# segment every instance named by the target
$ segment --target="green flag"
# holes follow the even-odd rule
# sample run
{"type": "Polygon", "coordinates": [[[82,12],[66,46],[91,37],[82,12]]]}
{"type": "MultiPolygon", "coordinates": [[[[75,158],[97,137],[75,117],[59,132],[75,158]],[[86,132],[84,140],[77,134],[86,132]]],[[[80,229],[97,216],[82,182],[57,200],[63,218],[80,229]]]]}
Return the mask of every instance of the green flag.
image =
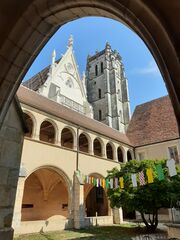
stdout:
{"type": "Polygon", "coordinates": [[[109,187],[109,179],[106,179],[106,189],[110,188],[109,187]]]}
{"type": "Polygon", "coordinates": [[[159,180],[164,180],[165,176],[164,175],[163,169],[161,164],[159,164],[155,166],[156,168],[156,172],[159,180]]]}

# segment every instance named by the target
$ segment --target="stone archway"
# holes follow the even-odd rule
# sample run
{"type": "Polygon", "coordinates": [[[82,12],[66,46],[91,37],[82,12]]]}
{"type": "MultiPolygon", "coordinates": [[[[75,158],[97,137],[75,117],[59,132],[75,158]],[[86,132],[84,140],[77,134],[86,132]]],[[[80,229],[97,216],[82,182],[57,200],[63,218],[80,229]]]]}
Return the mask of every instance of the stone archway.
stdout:
{"type": "MultiPolygon", "coordinates": [[[[101,186],[97,187],[92,185],[93,184],[87,184],[87,182],[84,186],[84,190],[85,206],[86,217],[104,216],[108,216],[109,214],[109,205],[107,197],[105,190],[101,186]]],[[[98,174],[91,174],[90,177],[101,178],[102,178],[102,176],[98,174]]]]}
{"type": "Polygon", "coordinates": [[[49,218],[57,215],[64,219],[68,218],[68,207],[69,199],[67,186],[65,180],[62,175],[50,168],[42,168],[35,171],[27,178],[25,182],[23,198],[22,205],[22,221],[26,221],[45,220],[49,218]]]}

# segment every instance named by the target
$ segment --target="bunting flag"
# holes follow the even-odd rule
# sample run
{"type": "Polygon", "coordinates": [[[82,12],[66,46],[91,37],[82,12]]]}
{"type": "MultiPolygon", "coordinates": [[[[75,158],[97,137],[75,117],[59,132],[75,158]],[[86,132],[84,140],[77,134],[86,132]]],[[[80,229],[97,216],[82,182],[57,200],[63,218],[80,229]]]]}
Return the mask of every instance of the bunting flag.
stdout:
{"type": "Polygon", "coordinates": [[[110,188],[109,187],[109,179],[106,179],[106,189],[110,188]]]}
{"type": "Polygon", "coordinates": [[[118,178],[115,178],[115,188],[117,189],[119,187],[118,182],[118,178]]]}
{"type": "Polygon", "coordinates": [[[99,182],[99,186],[102,187],[102,179],[100,178],[99,182]]]}
{"type": "Polygon", "coordinates": [[[144,172],[142,171],[138,173],[139,177],[139,181],[141,186],[145,185],[145,183],[144,172]]]}
{"type": "Polygon", "coordinates": [[[96,183],[97,179],[95,178],[93,178],[93,185],[96,186],[96,183]]]}
{"type": "Polygon", "coordinates": [[[154,182],[153,171],[151,168],[147,168],[149,169],[146,169],[146,174],[148,179],[148,183],[153,183],[154,182]]]}
{"type": "Polygon", "coordinates": [[[120,188],[122,188],[123,190],[124,186],[124,179],[125,178],[121,177],[119,179],[120,184],[120,188]]]}
{"type": "Polygon", "coordinates": [[[99,187],[99,179],[96,179],[96,187],[99,187]]]}
{"type": "Polygon", "coordinates": [[[110,189],[114,188],[113,187],[113,179],[110,179],[110,183],[109,181],[110,185],[110,189]]]}
{"type": "Polygon", "coordinates": [[[161,164],[159,164],[155,166],[158,179],[158,180],[162,181],[160,180],[164,180],[165,176],[164,175],[163,169],[161,164]]]}
{"type": "Polygon", "coordinates": [[[92,180],[90,176],[89,178],[89,184],[93,183],[92,182],[92,180]]]}
{"type": "Polygon", "coordinates": [[[133,187],[137,187],[137,179],[136,174],[131,174],[131,178],[133,187]]]}
{"type": "Polygon", "coordinates": [[[171,177],[177,175],[175,163],[175,160],[173,159],[169,159],[171,160],[167,160],[166,165],[168,168],[170,178],[171,177]]]}
{"type": "MultiPolygon", "coordinates": [[[[139,185],[142,186],[146,184],[144,173],[144,171],[145,171],[147,178],[147,183],[153,183],[154,181],[154,173],[152,168],[147,168],[138,173],[134,173],[130,174],[125,173],[124,176],[122,176],[118,178],[117,177],[109,179],[100,178],[96,178],[92,176],[87,176],[81,173],[79,170],[75,171],[76,176],[77,176],[80,185],[89,184],[91,184],[96,187],[102,187],[105,189],[114,188],[116,189],[120,187],[122,189],[125,187],[124,182],[128,184],[130,179],[131,179],[133,188],[138,186],[137,180],[137,176],[139,180],[139,185]]],[[[176,167],[174,158],[166,161],[166,165],[168,169],[169,175],[171,177],[177,175],[176,167]]],[[[155,171],[157,175],[158,180],[160,181],[165,179],[163,168],[161,163],[155,165],[155,171]]]]}
{"type": "Polygon", "coordinates": [[[105,189],[105,185],[106,185],[105,179],[102,180],[102,185],[103,189],[105,189]]]}

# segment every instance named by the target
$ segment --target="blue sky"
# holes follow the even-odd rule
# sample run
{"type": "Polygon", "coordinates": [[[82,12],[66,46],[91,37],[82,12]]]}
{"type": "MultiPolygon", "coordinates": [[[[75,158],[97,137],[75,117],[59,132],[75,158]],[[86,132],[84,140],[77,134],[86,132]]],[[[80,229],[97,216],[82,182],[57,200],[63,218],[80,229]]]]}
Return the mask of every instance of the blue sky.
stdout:
{"type": "Polygon", "coordinates": [[[137,105],[168,94],[163,80],[154,59],[143,41],[131,30],[122,24],[116,21],[110,19],[97,17],[86,17],[68,23],[62,26],[52,37],[40,53],[28,71],[24,79],[27,80],[35,74],[51,63],[51,56],[53,49],[56,49],[57,59],[61,57],[61,54],[65,53],[69,36],[72,34],[74,39],[74,50],[79,69],[81,75],[86,68],[86,60],[88,54],[93,55],[97,49],[98,51],[103,50],[107,41],[109,42],[112,48],[117,50],[120,54],[125,67],[125,72],[128,79],[131,112],[133,112],[136,105],[137,105]]]}

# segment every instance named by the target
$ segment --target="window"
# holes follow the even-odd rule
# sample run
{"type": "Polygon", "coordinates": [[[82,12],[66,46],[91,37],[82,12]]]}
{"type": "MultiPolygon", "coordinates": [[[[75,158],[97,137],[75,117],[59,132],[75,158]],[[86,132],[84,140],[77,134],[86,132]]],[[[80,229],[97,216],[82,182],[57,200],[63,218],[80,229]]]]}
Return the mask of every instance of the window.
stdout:
{"type": "Polygon", "coordinates": [[[172,147],[168,147],[169,157],[172,158],[177,162],[179,162],[179,160],[177,146],[170,146],[172,147]]]}
{"type": "Polygon", "coordinates": [[[102,96],[101,95],[101,89],[98,89],[98,94],[100,100],[102,96]]]}
{"type": "Polygon", "coordinates": [[[102,120],[102,112],[103,111],[99,110],[99,120],[102,120]]]}
{"type": "Polygon", "coordinates": [[[95,65],[95,75],[98,76],[98,65],[95,65]]]}
{"type": "Polygon", "coordinates": [[[103,66],[103,62],[101,62],[101,73],[105,72],[104,71],[103,66]]]}

